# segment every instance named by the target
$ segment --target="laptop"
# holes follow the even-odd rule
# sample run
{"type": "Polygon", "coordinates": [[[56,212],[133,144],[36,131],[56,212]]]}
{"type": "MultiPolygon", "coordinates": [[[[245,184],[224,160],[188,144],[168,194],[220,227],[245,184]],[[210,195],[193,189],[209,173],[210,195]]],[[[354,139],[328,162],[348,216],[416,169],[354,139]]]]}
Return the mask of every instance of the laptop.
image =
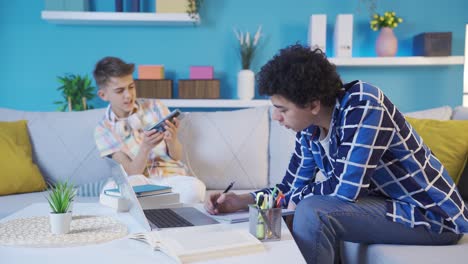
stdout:
{"type": "Polygon", "coordinates": [[[212,224],[218,224],[219,222],[210,217],[193,207],[166,208],[162,209],[153,209],[143,210],[133,189],[128,180],[128,176],[122,165],[110,158],[106,158],[110,163],[112,171],[112,177],[120,189],[121,197],[127,199],[129,203],[129,213],[148,231],[156,229],[191,226],[207,225],[212,224]]]}

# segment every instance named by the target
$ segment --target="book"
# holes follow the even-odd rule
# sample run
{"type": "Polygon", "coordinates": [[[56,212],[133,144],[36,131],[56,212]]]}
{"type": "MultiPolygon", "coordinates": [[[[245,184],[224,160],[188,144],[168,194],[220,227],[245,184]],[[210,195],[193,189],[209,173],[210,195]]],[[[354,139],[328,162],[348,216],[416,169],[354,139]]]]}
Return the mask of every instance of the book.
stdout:
{"type": "MultiPolygon", "coordinates": [[[[230,224],[236,223],[245,222],[249,221],[249,211],[236,211],[238,212],[230,213],[226,213],[214,215],[209,215],[213,218],[221,222],[232,223],[230,224]]],[[[282,216],[290,215],[294,214],[295,210],[289,209],[282,209],[282,216]]]]}
{"type": "MultiPolygon", "coordinates": [[[[145,184],[143,185],[135,185],[134,184],[133,189],[137,196],[157,195],[158,194],[170,193],[172,190],[172,188],[168,186],[157,185],[151,184],[145,184]]],[[[120,196],[120,192],[118,188],[112,188],[114,189],[110,189],[104,190],[104,193],[111,196],[120,196]]]]}
{"type": "Polygon", "coordinates": [[[263,251],[265,250],[264,245],[246,230],[242,229],[234,229],[227,225],[209,225],[205,226],[199,226],[165,229],[144,233],[131,234],[129,238],[146,243],[154,250],[162,252],[180,263],[187,263],[197,261],[204,261],[217,258],[243,255],[263,251]]]}
{"type": "MultiPolygon", "coordinates": [[[[175,208],[182,207],[183,204],[179,202],[179,193],[169,193],[167,197],[166,194],[158,195],[152,195],[155,196],[165,196],[164,200],[155,198],[150,196],[138,198],[142,209],[150,209],[171,208],[175,208]]],[[[104,194],[100,194],[99,202],[104,205],[110,207],[119,211],[128,211],[129,207],[129,201],[123,198],[116,196],[112,196],[104,194]]]]}

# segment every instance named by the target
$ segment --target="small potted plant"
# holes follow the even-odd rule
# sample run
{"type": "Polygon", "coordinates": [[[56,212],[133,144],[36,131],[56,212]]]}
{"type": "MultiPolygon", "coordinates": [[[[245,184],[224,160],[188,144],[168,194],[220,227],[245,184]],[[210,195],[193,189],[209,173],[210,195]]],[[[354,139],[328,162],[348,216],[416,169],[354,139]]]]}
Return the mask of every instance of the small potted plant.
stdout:
{"type": "Polygon", "coordinates": [[[63,111],[81,111],[94,108],[87,102],[92,99],[96,96],[95,87],[91,85],[91,79],[87,75],[83,76],[71,74],[66,74],[63,76],[59,76],[58,80],[62,85],[56,89],[61,92],[64,99],[63,101],[57,101],[53,103],[59,105],[58,110],[63,111]]]}
{"type": "Polygon", "coordinates": [[[236,30],[234,31],[237,39],[239,43],[239,54],[241,59],[242,69],[238,74],[237,79],[237,83],[238,95],[239,99],[244,100],[251,100],[254,96],[254,89],[255,77],[254,73],[251,69],[251,64],[255,56],[255,53],[259,43],[261,36],[261,26],[259,26],[255,34],[252,37],[249,32],[240,32],[236,30]]]}
{"type": "Polygon", "coordinates": [[[75,189],[73,185],[69,183],[66,182],[62,183],[58,183],[54,186],[51,186],[48,198],[47,199],[51,209],[51,212],[49,216],[50,222],[51,232],[54,234],[64,234],[69,232],[72,215],[70,209],[75,196],[75,189]]]}

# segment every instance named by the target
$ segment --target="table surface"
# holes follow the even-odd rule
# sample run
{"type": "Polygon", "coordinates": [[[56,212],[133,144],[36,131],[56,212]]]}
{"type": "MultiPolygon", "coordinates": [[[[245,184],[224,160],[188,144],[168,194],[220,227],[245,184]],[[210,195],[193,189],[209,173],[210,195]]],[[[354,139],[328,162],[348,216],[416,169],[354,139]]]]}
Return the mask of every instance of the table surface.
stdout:
{"type": "MultiPolygon", "coordinates": [[[[147,244],[133,240],[125,238],[99,244],[73,247],[53,248],[34,248],[20,247],[0,246],[1,263],[65,263],[99,263],[99,262],[116,264],[121,263],[136,263],[140,264],[149,263],[176,263],[173,259],[160,252],[151,250],[147,244]]],[[[247,255],[218,259],[202,262],[205,263],[305,263],[305,262],[291,234],[283,221],[282,230],[282,237],[280,241],[263,242],[267,251],[247,255]]],[[[97,203],[75,203],[73,209],[77,214],[109,215],[115,217],[120,221],[126,224],[130,233],[144,232],[144,229],[127,213],[118,213],[113,209],[101,205],[97,203]]],[[[0,220],[1,223],[17,218],[23,217],[44,216],[48,215],[48,205],[45,203],[35,203],[11,215],[0,220]]],[[[234,228],[248,230],[248,222],[243,223],[229,224],[234,228]]]]}

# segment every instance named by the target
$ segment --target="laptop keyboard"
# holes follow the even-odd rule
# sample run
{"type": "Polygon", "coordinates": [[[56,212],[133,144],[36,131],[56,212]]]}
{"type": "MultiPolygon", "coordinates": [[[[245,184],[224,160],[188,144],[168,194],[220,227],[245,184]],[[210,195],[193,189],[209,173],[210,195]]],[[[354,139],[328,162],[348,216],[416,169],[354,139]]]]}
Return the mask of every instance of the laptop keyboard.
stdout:
{"type": "Polygon", "coordinates": [[[154,209],[144,210],[145,215],[149,221],[156,225],[159,228],[178,227],[193,226],[193,224],[189,222],[177,214],[173,211],[173,210],[165,208],[167,209],[154,209]]]}

